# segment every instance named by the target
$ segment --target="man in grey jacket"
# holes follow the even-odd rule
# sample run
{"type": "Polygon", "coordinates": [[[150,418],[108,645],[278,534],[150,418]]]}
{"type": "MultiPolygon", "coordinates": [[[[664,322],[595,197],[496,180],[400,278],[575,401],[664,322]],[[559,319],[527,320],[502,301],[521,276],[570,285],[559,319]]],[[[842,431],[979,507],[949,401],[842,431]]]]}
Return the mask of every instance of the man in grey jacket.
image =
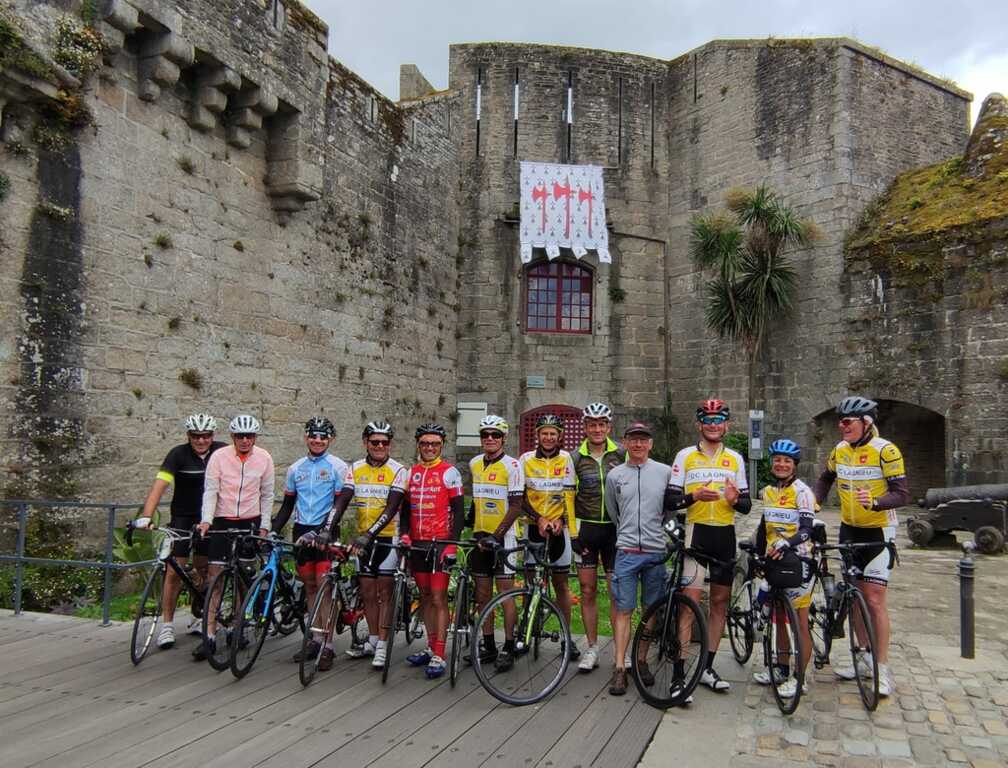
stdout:
{"type": "MultiPolygon", "coordinates": [[[[641,585],[642,606],[647,606],[662,596],[667,571],[664,564],[667,538],[662,526],[666,519],[665,501],[672,474],[671,467],[648,458],[653,445],[651,427],[636,421],[624,431],[624,443],[627,453],[627,461],[611,470],[606,477],[605,509],[617,528],[616,556],[612,581],[612,619],[615,647],[615,666],[609,688],[610,695],[624,695],[627,688],[626,652],[630,639],[631,616],[636,606],[637,586],[641,585]]],[[[654,678],[644,661],[638,660],[641,679],[646,684],[653,684],[654,678]]]]}

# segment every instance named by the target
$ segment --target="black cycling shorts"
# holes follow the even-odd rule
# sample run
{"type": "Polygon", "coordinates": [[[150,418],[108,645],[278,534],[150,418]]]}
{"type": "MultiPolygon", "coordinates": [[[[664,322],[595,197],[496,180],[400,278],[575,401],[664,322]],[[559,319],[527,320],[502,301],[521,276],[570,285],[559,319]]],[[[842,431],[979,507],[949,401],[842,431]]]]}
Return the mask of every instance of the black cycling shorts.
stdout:
{"type": "Polygon", "coordinates": [[[862,580],[884,586],[888,584],[891,573],[891,558],[885,542],[895,538],[895,528],[860,528],[841,523],[838,539],[840,543],[877,543],[878,547],[865,547],[854,550],[851,554],[854,564],[862,571],[862,580]]]}
{"type": "MultiPolygon", "coordinates": [[[[560,535],[550,534],[545,557],[554,573],[562,573],[570,570],[571,559],[570,538],[568,529],[564,527],[560,535]]],[[[545,539],[539,532],[538,526],[534,523],[530,523],[527,529],[529,542],[542,543],[545,539]]]]}
{"type": "Polygon", "coordinates": [[[419,547],[410,551],[409,559],[411,572],[415,574],[420,573],[443,573],[449,571],[445,565],[443,556],[444,546],[427,548],[432,543],[417,541],[413,543],[419,547]]]}
{"type": "Polygon", "coordinates": [[[398,551],[393,546],[393,537],[377,537],[367,552],[359,556],[359,576],[364,577],[392,576],[395,572],[398,561],[398,551]]]}
{"type": "MultiPolygon", "coordinates": [[[[295,550],[295,561],[298,566],[302,566],[314,562],[325,562],[329,559],[328,555],[325,551],[312,547],[297,547],[295,550]]],[[[326,524],[322,523],[317,525],[305,525],[294,522],[292,533],[292,541],[295,542],[302,536],[313,531],[317,533],[323,529],[326,524]]]]}
{"type": "MultiPolygon", "coordinates": [[[[208,557],[211,562],[221,564],[229,562],[231,555],[231,547],[232,537],[223,535],[208,535],[208,557]]],[[[248,520],[221,518],[215,518],[211,525],[210,531],[218,531],[231,530],[240,531],[255,535],[258,531],[259,518],[248,520]]],[[[239,551],[239,557],[243,559],[253,559],[256,555],[258,548],[254,540],[245,540],[239,551]]]]}
{"type": "MultiPolygon", "coordinates": [[[[733,525],[721,526],[713,526],[697,523],[687,524],[685,544],[692,551],[686,560],[687,566],[692,559],[704,569],[711,584],[730,586],[733,580],[733,570],[736,557],[736,533],[733,525]],[[705,554],[714,559],[708,559],[705,554]]],[[[702,583],[690,585],[696,588],[703,587],[702,583]]],[[[684,568],[684,579],[689,569],[684,568]]]]}
{"type": "MultiPolygon", "coordinates": [[[[188,558],[193,548],[196,556],[207,556],[208,544],[204,538],[200,537],[194,545],[188,539],[173,542],[172,554],[177,558],[188,558]]],[[[190,531],[202,520],[199,514],[188,515],[184,514],[172,513],[169,523],[169,527],[183,531],[190,531]]]]}
{"type": "Polygon", "coordinates": [[[602,523],[580,520],[579,525],[578,539],[581,547],[581,567],[596,569],[600,559],[605,573],[612,573],[614,568],[616,549],[617,534],[615,525],[611,523],[602,523]]]}
{"type": "MultiPolygon", "coordinates": [[[[512,578],[513,574],[505,574],[504,557],[497,557],[496,551],[482,549],[476,545],[468,555],[468,565],[471,571],[475,576],[484,577],[512,578]]],[[[493,540],[493,535],[488,532],[476,532],[473,537],[478,541],[488,538],[493,540]]]]}

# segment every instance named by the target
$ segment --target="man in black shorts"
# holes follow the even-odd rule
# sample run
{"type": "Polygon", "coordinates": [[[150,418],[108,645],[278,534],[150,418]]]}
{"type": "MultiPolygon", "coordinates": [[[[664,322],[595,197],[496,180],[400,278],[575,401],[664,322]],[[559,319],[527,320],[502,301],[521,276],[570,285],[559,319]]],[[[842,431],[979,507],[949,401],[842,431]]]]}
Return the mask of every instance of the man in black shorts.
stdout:
{"type": "Polygon", "coordinates": [[[580,660],[579,671],[588,673],[598,666],[598,617],[597,594],[598,568],[600,561],[610,588],[616,550],[616,527],[606,513],[604,500],[605,478],[609,471],[624,462],[624,452],[610,437],[612,426],[612,411],[605,403],[596,402],[588,405],[582,413],[586,438],[572,456],[577,483],[574,504],[578,530],[572,541],[572,551],[580,556],[578,575],[581,592],[580,606],[588,645],[580,660]]]}
{"type": "MultiPolygon", "coordinates": [[[[196,413],[189,416],[185,423],[187,442],[173,447],[163,461],[144,504],[142,516],[152,519],[166,489],[173,483],[175,487],[170,506],[171,515],[169,527],[184,530],[192,530],[200,521],[206,463],[210,455],[226,443],[213,440],[216,422],[212,416],[204,413],[196,413]]],[[[165,574],[162,608],[162,626],[157,639],[158,648],[171,648],[175,642],[173,620],[181,583],[174,570],[168,567],[165,574]]],[[[207,546],[205,540],[199,539],[194,548],[194,564],[198,583],[205,583],[207,570],[207,546]]],[[[173,554],[181,566],[187,564],[192,542],[187,540],[174,543],[173,554]]],[[[187,629],[190,634],[201,634],[201,621],[194,618],[187,629]]]]}

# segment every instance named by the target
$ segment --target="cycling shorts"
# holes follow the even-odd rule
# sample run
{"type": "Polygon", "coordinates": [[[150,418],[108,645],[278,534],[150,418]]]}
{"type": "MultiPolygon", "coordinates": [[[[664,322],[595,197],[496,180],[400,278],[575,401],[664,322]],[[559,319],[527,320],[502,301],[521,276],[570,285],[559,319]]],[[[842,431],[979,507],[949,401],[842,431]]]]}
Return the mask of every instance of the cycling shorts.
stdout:
{"type": "MultiPolygon", "coordinates": [[[[510,578],[514,575],[514,571],[507,563],[507,559],[515,560],[516,554],[497,557],[496,552],[484,550],[477,546],[473,548],[468,557],[468,564],[471,571],[475,576],[488,578],[494,576],[498,578],[510,578]]],[[[517,541],[514,533],[511,529],[505,535],[503,548],[510,549],[517,547],[517,541]]],[[[492,538],[492,534],[485,532],[478,532],[473,535],[476,540],[481,540],[485,538],[492,538]]]]}
{"type": "MultiPolygon", "coordinates": [[[[209,535],[208,540],[208,556],[211,563],[218,564],[226,564],[230,561],[232,537],[223,535],[209,535]]],[[[211,525],[210,531],[216,531],[233,530],[251,534],[257,534],[259,518],[244,520],[233,518],[215,518],[211,525]]],[[[258,548],[254,540],[245,540],[239,548],[239,559],[254,559],[258,548]]]]}
{"type": "Polygon", "coordinates": [[[890,561],[890,552],[884,544],[895,541],[896,533],[895,527],[860,528],[841,523],[838,539],[840,543],[878,543],[878,547],[869,547],[853,551],[853,561],[862,572],[862,581],[887,586],[891,575],[890,561]]]}
{"type": "Polygon", "coordinates": [[[733,569],[736,556],[736,537],[734,525],[714,526],[698,523],[686,524],[685,546],[697,552],[686,556],[683,571],[683,586],[695,589],[702,589],[706,578],[712,585],[731,586],[733,579],[733,569]],[[708,554],[711,559],[703,556],[708,554]]]}
{"type": "MultiPolygon", "coordinates": [[[[297,566],[303,566],[309,563],[322,562],[327,562],[329,558],[327,553],[315,547],[295,547],[295,559],[297,566]]],[[[306,525],[298,523],[294,523],[292,533],[292,541],[295,542],[302,536],[313,531],[317,533],[324,528],[325,522],[315,525],[306,525]]]]}
{"type": "Polygon", "coordinates": [[[581,558],[580,567],[596,569],[600,560],[606,573],[613,573],[616,554],[616,547],[617,533],[615,524],[579,521],[578,539],[581,549],[580,554],[581,558]]]}
{"type": "Polygon", "coordinates": [[[432,543],[417,541],[413,543],[421,547],[411,550],[409,558],[411,572],[415,574],[432,573],[447,573],[449,568],[445,565],[444,546],[427,548],[432,543]]]}
{"type": "MultiPolygon", "coordinates": [[[[565,572],[569,570],[572,559],[571,541],[568,529],[565,526],[562,530],[562,536],[556,535],[550,535],[546,553],[546,558],[552,570],[556,572],[565,572]]],[[[528,526],[528,541],[539,543],[545,541],[538,531],[538,526],[533,523],[528,526]]],[[[528,565],[535,562],[534,556],[530,553],[528,565]]]]}
{"type": "Polygon", "coordinates": [[[360,577],[376,578],[380,576],[392,576],[396,571],[398,559],[398,553],[394,546],[392,537],[380,537],[375,539],[370,548],[367,552],[359,556],[359,573],[360,577]]]}
{"type": "MultiPolygon", "coordinates": [[[[188,558],[191,551],[197,556],[207,556],[208,548],[208,541],[201,536],[194,545],[190,539],[175,541],[172,548],[172,555],[177,558],[188,558]]],[[[190,531],[202,521],[199,512],[191,515],[172,513],[168,527],[184,531],[190,531]]]]}

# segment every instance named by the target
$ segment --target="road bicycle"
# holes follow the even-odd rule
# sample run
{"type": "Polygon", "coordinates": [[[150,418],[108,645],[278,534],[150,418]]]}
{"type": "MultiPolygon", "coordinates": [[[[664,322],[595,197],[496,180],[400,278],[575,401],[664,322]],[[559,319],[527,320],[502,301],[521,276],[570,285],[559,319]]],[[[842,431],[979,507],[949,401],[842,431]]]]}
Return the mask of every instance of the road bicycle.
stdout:
{"type": "MultiPolygon", "coordinates": [[[[502,702],[516,706],[534,704],[545,699],[557,689],[567,672],[571,651],[571,637],[568,623],[563,613],[549,595],[549,588],[552,564],[546,560],[547,542],[520,540],[515,548],[500,548],[494,543],[488,544],[497,550],[497,556],[506,558],[518,552],[525,552],[524,564],[525,582],[523,586],[498,594],[489,601],[476,620],[475,626],[480,627],[495,617],[498,611],[513,610],[517,620],[514,637],[514,666],[506,672],[497,672],[493,661],[481,662],[479,651],[480,632],[471,631],[470,652],[473,667],[479,681],[488,692],[502,702]]],[[[507,565],[517,573],[521,568],[508,560],[507,565]]]]}
{"type": "Polygon", "coordinates": [[[671,520],[664,528],[670,539],[666,551],[666,560],[671,559],[672,564],[666,579],[665,594],[646,608],[634,633],[631,645],[631,674],[638,692],[647,703],[657,708],[666,708],[686,703],[699,682],[707,657],[708,635],[706,619],[696,602],[682,591],[684,587],[683,572],[686,553],[692,552],[684,544],[684,528],[671,520]]]}
{"type": "Polygon", "coordinates": [[[386,652],[384,665],[382,669],[382,683],[387,682],[392,656],[392,651],[397,633],[404,632],[404,642],[408,645],[416,638],[423,637],[423,630],[420,625],[418,590],[407,569],[408,554],[414,547],[398,543],[395,545],[398,555],[396,569],[393,577],[394,581],[392,599],[388,610],[382,620],[383,627],[386,631],[386,652]]]}
{"type": "MultiPolygon", "coordinates": [[[[816,545],[816,553],[839,552],[842,564],[838,581],[824,609],[810,617],[812,634],[822,645],[822,653],[816,652],[814,662],[819,669],[829,663],[833,639],[842,639],[846,635],[862,703],[868,711],[874,711],[878,705],[879,695],[878,682],[877,639],[866,601],[858,585],[863,572],[854,562],[854,554],[858,549],[879,548],[879,543],[850,542],[831,545],[816,545]]],[[[895,546],[891,541],[884,544],[889,553],[889,569],[896,559],[895,546]]]]}
{"type": "Polygon", "coordinates": [[[135,530],[147,530],[162,537],[157,547],[156,561],[147,579],[136,611],[130,643],[130,656],[133,664],[138,665],[148,653],[156,633],[163,609],[163,589],[165,577],[168,567],[176,574],[182,586],[182,590],[188,593],[192,615],[199,619],[203,611],[205,585],[197,583],[193,576],[195,572],[191,564],[181,565],[172,553],[175,542],[191,540],[194,534],[190,531],[165,527],[150,527],[151,518],[139,518],[126,523],[125,540],[127,546],[133,547],[133,534],[135,530]]]}
{"type": "Polygon", "coordinates": [[[289,634],[298,628],[304,629],[304,590],[295,588],[295,581],[282,565],[282,558],[293,553],[294,545],[274,537],[262,537],[253,535],[246,538],[265,544],[269,551],[264,567],[252,582],[237,617],[237,621],[230,642],[230,655],[229,664],[232,674],[239,679],[248,674],[258,657],[267,634],[289,634]]]}
{"type": "Polygon", "coordinates": [[[449,586],[449,594],[453,601],[452,621],[447,633],[451,641],[451,649],[449,657],[449,672],[450,686],[454,687],[462,666],[464,652],[468,650],[474,637],[478,637],[475,623],[477,614],[475,600],[475,582],[474,577],[468,566],[468,557],[477,541],[438,542],[456,545],[456,562],[452,569],[451,577],[454,584],[454,590],[449,586]]]}
{"type": "Polygon", "coordinates": [[[797,613],[785,589],[771,585],[764,580],[768,559],[756,553],[753,542],[741,542],[739,548],[749,556],[749,568],[736,566],[726,621],[732,652],[737,662],[744,665],[751,656],[757,640],[762,644],[763,660],[771,690],[778,707],[783,714],[790,715],[797,709],[803,692],[805,647],[809,641],[801,630],[797,613]]]}
{"type": "Polygon", "coordinates": [[[318,671],[318,665],[322,656],[321,650],[312,655],[309,646],[315,640],[323,649],[334,637],[349,629],[351,636],[351,644],[362,644],[366,639],[366,634],[362,626],[364,611],[358,575],[346,565],[350,555],[348,547],[337,542],[328,545],[324,550],[332,558],[329,569],[319,585],[317,595],[308,620],[304,625],[299,667],[299,678],[303,686],[309,685],[318,671]]]}
{"type": "Polygon", "coordinates": [[[211,578],[206,591],[207,610],[203,611],[202,632],[202,642],[208,664],[218,672],[230,668],[230,642],[236,620],[236,614],[260,566],[260,558],[247,529],[208,530],[206,536],[223,536],[228,538],[228,559],[217,574],[211,578]],[[210,632],[211,617],[214,621],[214,632],[210,632]]]}

